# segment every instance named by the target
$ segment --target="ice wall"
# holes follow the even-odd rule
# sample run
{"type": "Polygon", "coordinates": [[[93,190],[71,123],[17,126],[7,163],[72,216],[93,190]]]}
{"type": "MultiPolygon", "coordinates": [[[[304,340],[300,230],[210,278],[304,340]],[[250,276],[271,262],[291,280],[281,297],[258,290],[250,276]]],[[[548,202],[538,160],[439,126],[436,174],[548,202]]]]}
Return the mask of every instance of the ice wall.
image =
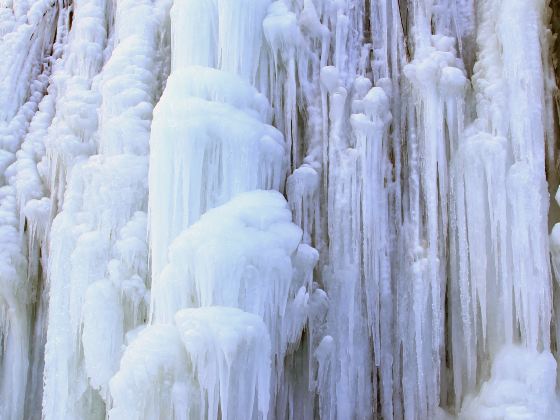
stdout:
{"type": "Polygon", "coordinates": [[[354,419],[523,418],[546,419],[560,417],[557,368],[560,331],[560,233],[557,204],[548,197],[558,189],[556,82],[551,54],[554,38],[549,27],[553,9],[543,0],[0,0],[0,265],[0,419],[354,419]]]}
{"type": "MultiPolygon", "coordinates": [[[[312,283],[312,272],[317,259],[317,252],[307,244],[300,244],[303,232],[291,222],[292,216],[285,199],[279,192],[286,177],[287,151],[282,133],[271,125],[272,113],[268,99],[255,88],[262,66],[268,71],[262,29],[267,3],[259,1],[236,4],[188,0],[174,3],[171,12],[171,72],[163,95],[155,110],[150,143],[150,247],[152,255],[151,321],[145,334],[150,334],[162,325],[175,324],[180,332],[193,323],[196,329],[209,325],[209,334],[190,330],[181,333],[188,364],[185,375],[192,384],[177,388],[178,378],[171,384],[173,394],[186,402],[166,415],[162,406],[147,408],[154,418],[218,418],[266,418],[275,411],[277,390],[284,388],[284,360],[300,344],[304,328],[325,299],[312,283]],[[258,321],[261,332],[247,331],[246,326],[258,321]],[[224,353],[225,362],[214,362],[213,352],[224,353]],[[199,394],[197,409],[191,407],[192,393],[199,394]],[[207,36],[201,44],[194,33],[200,30],[207,36]],[[225,322],[227,332],[212,325],[225,322]],[[228,355],[234,348],[237,355],[228,355]]],[[[119,375],[140,367],[136,365],[122,366],[119,375]]],[[[160,399],[165,385],[159,383],[155,399],[160,399]]]]}

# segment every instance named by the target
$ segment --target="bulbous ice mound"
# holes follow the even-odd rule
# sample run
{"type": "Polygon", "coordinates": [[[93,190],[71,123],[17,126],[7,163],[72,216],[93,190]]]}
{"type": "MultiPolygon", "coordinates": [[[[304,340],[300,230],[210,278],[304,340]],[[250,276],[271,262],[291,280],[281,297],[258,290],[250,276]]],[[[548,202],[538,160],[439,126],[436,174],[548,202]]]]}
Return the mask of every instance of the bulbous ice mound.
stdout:
{"type": "MultiPolygon", "coordinates": [[[[182,230],[198,220],[200,216],[209,209],[222,204],[238,193],[260,188],[279,190],[285,178],[286,165],[286,151],[282,134],[275,128],[263,122],[262,115],[266,110],[259,106],[259,97],[254,89],[240,84],[218,96],[204,88],[193,89],[187,84],[172,77],[169,85],[155,110],[151,136],[150,173],[150,211],[152,215],[151,233],[153,272],[156,279],[166,262],[165,258],[169,245],[182,230]],[[248,107],[253,112],[245,112],[248,107]],[[224,102],[214,101],[222,98],[224,102]],[[199,95],[203,98],[188,95],[199,95]]],[[[219,72],[206,71],[200,73],[204,80],[220,80],[219,72]]]]}
{"type": "Polygon", "coordinates": [[[269,399],[269,388],[271,357],[269,336],[265,325],[258,316],[230,307],[187,308],[175,314],[175,324],[152,325],[142,331],[126,350],[122,359],[120,369],[109,384],[115,405],[108,415],[110,419],[144,420],[161,419],[201,419],[205,418],[240,419],[267,418],[269,399]]]}
{"type": "Polygon", "coordinates": [[[267,98],[249,83],[234,73],[208,67],[192,65],[174,70],[167,80],[165,98],[169,100],[177,100],[180,96],[184,99],[197,98],[212,102],[228,104],[237,109],[243,111],[266,124],[271,124],[272,110],[267,98]]]}
{"type": "Polygon", "coordinates": [[[260,317],[235,308],[214,306],[214,307],[184,309],[175,314],[175,321],[183,343],[193,367],[195,376],[200,388],[200,401],[207,401],[208,411],[199,418],[219,418],[218,411],[219,406],[222,419],[256,418],[257,410],[267,419],[269,399],[269,385],[271,369],[271,355],[270,340],[266,327],[260,317]]]}
{"type": "Polygon", "coordinates": [[[550,351],[539,352],[516,346],[507,346],[502,349],[494,359],[490,378],[482,384],[479,393],[475,396],[466,396],[459,418],[463,420],[480,420],[503,419],[509,420],[520,419],[547,419],[560,418],[560,401],[555,393],[556,379],[556,362],[550,351]]]}
{"type": "Polygon", "coordinates": [[[270,330],[274,352],[281,355],[285,352],[288,343],[298,339],[307,316],[307,299],[295,299],[308,279],[318,258],[317,251],[306,245],[300,245],[302,230],[291,222],[291,213],[284,197],[276,191],[257,190],[238,195],[224,205],[208,211],[201,219],[178,236],[170,247],[169,262],[152,288],[153,318],[155,322],[172,322],[175,313],[182,308],[219,305],[237,307],[261,317],[270,330]]]}

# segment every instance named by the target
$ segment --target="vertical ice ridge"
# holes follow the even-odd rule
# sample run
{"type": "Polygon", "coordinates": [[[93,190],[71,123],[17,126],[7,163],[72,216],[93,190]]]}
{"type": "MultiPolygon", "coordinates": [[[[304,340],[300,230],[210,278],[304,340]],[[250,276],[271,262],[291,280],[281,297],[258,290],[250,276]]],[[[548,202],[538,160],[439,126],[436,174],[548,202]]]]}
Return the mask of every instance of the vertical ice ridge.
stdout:
{"type": "Polygon", "coordinates": [[[33,169],[36,162],[27,160],[20,147],[29,146],[28,137],[45,125],[41,115],[42,105],[52,67],[53,60],[49,55],[57,23],[56,15],[59,5],[37,0],[28,10],[4,10],[0,19],[4,30],[0,43],[3,49],[4,58],[0,67],[0,94],[2,102],[0,106],[0,136],[2,176],[0,182],[2,190],[0,206],[0,228],[2,232],[0,242],[0,258],[2,290],[0,299],[2,350],[0,354],[2,369],[0,392],[0,418],[21,419],[30,413],[37,414],[31,407],[26,407],[30,400],[26,396],[27,389],[39,390],[33,382],[28,385],[28,378],[35,378],[42,373],[34,362],[43,355],[39,352],[35,354],[34,323],[33,309],[39,307],[40,293],[36,290],[40,285],[38,266],[38,258],[33,225],[28,238],[24,230],[23,202],[20,191],[30,190],[21,186],[26,177],[24,171],[33,169]]]}
{"type": "Polygon", "coordinates": [[[54,183],[51,187],[62,205],[62,210],[54,220],[50,234],[50,251],[49,272],[51,301],[46,352],[44,418],[103,418],[110,403],[108,381],[117,370],[126,334],[147,320],[148,256],[146,214],[147,206],[148,140],[152,109],[159,94],[161,81],[156,73],[165,70],[165,52],[158,49],[166,35],[166,15],[169,5],[164,1],[121,1],[115,5],[94,1],[78,3],[58,78],[62,81],[57,104],[56,122],[49,133],[51,138],[50,165],[54,183]],[[49,405],[58,396],[63,396],[57,405],[49,405]],[[114,24],[106,20],[114,10],[114,24]]]}

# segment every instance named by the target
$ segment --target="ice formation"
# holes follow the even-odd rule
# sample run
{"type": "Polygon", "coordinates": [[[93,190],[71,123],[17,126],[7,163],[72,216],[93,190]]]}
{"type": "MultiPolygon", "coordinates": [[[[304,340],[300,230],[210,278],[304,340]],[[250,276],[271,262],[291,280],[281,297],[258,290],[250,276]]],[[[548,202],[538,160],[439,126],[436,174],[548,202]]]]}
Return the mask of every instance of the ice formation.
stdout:
{"type": "Polygon", "coordinates": [[[560,203],[558,157],[557,33],[560,11],[558,1],[533,0],[0,0],[0,387],[0,420],[337,419],[560,419],[558,364],[560,360],[560,203]]]}
{"type": "Polygon", "coordinates": [[[115,404],[109,413],[109,419],[196,418],[218,418],[229,419],[266,417],[268,412],[269,390],[269,380],[271,372],[271,352],[268,331],[260,317],[233,307],[212,306],[204,308],[192,308],[176,311],[173,323],[152,325],[141,331],[124,352],[120,369],[110,382],[111,394],[115,404]],[[240,364],[245,369],[237,369],[240,364]],[[138,365],[143,367],[139,372],[138,365]]]}

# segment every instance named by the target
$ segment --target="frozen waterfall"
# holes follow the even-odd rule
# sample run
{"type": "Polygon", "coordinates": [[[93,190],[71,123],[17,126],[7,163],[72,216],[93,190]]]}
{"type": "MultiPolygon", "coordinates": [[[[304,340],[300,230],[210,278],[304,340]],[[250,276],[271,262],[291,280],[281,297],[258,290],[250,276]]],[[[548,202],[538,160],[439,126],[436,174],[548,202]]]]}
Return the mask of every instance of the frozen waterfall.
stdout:
{"type": "Polygon", "coordinates": [[[477,420],[560,419],[560,182],[560,92],[560,0],[0,0],[0,420],[477,420]]]}

